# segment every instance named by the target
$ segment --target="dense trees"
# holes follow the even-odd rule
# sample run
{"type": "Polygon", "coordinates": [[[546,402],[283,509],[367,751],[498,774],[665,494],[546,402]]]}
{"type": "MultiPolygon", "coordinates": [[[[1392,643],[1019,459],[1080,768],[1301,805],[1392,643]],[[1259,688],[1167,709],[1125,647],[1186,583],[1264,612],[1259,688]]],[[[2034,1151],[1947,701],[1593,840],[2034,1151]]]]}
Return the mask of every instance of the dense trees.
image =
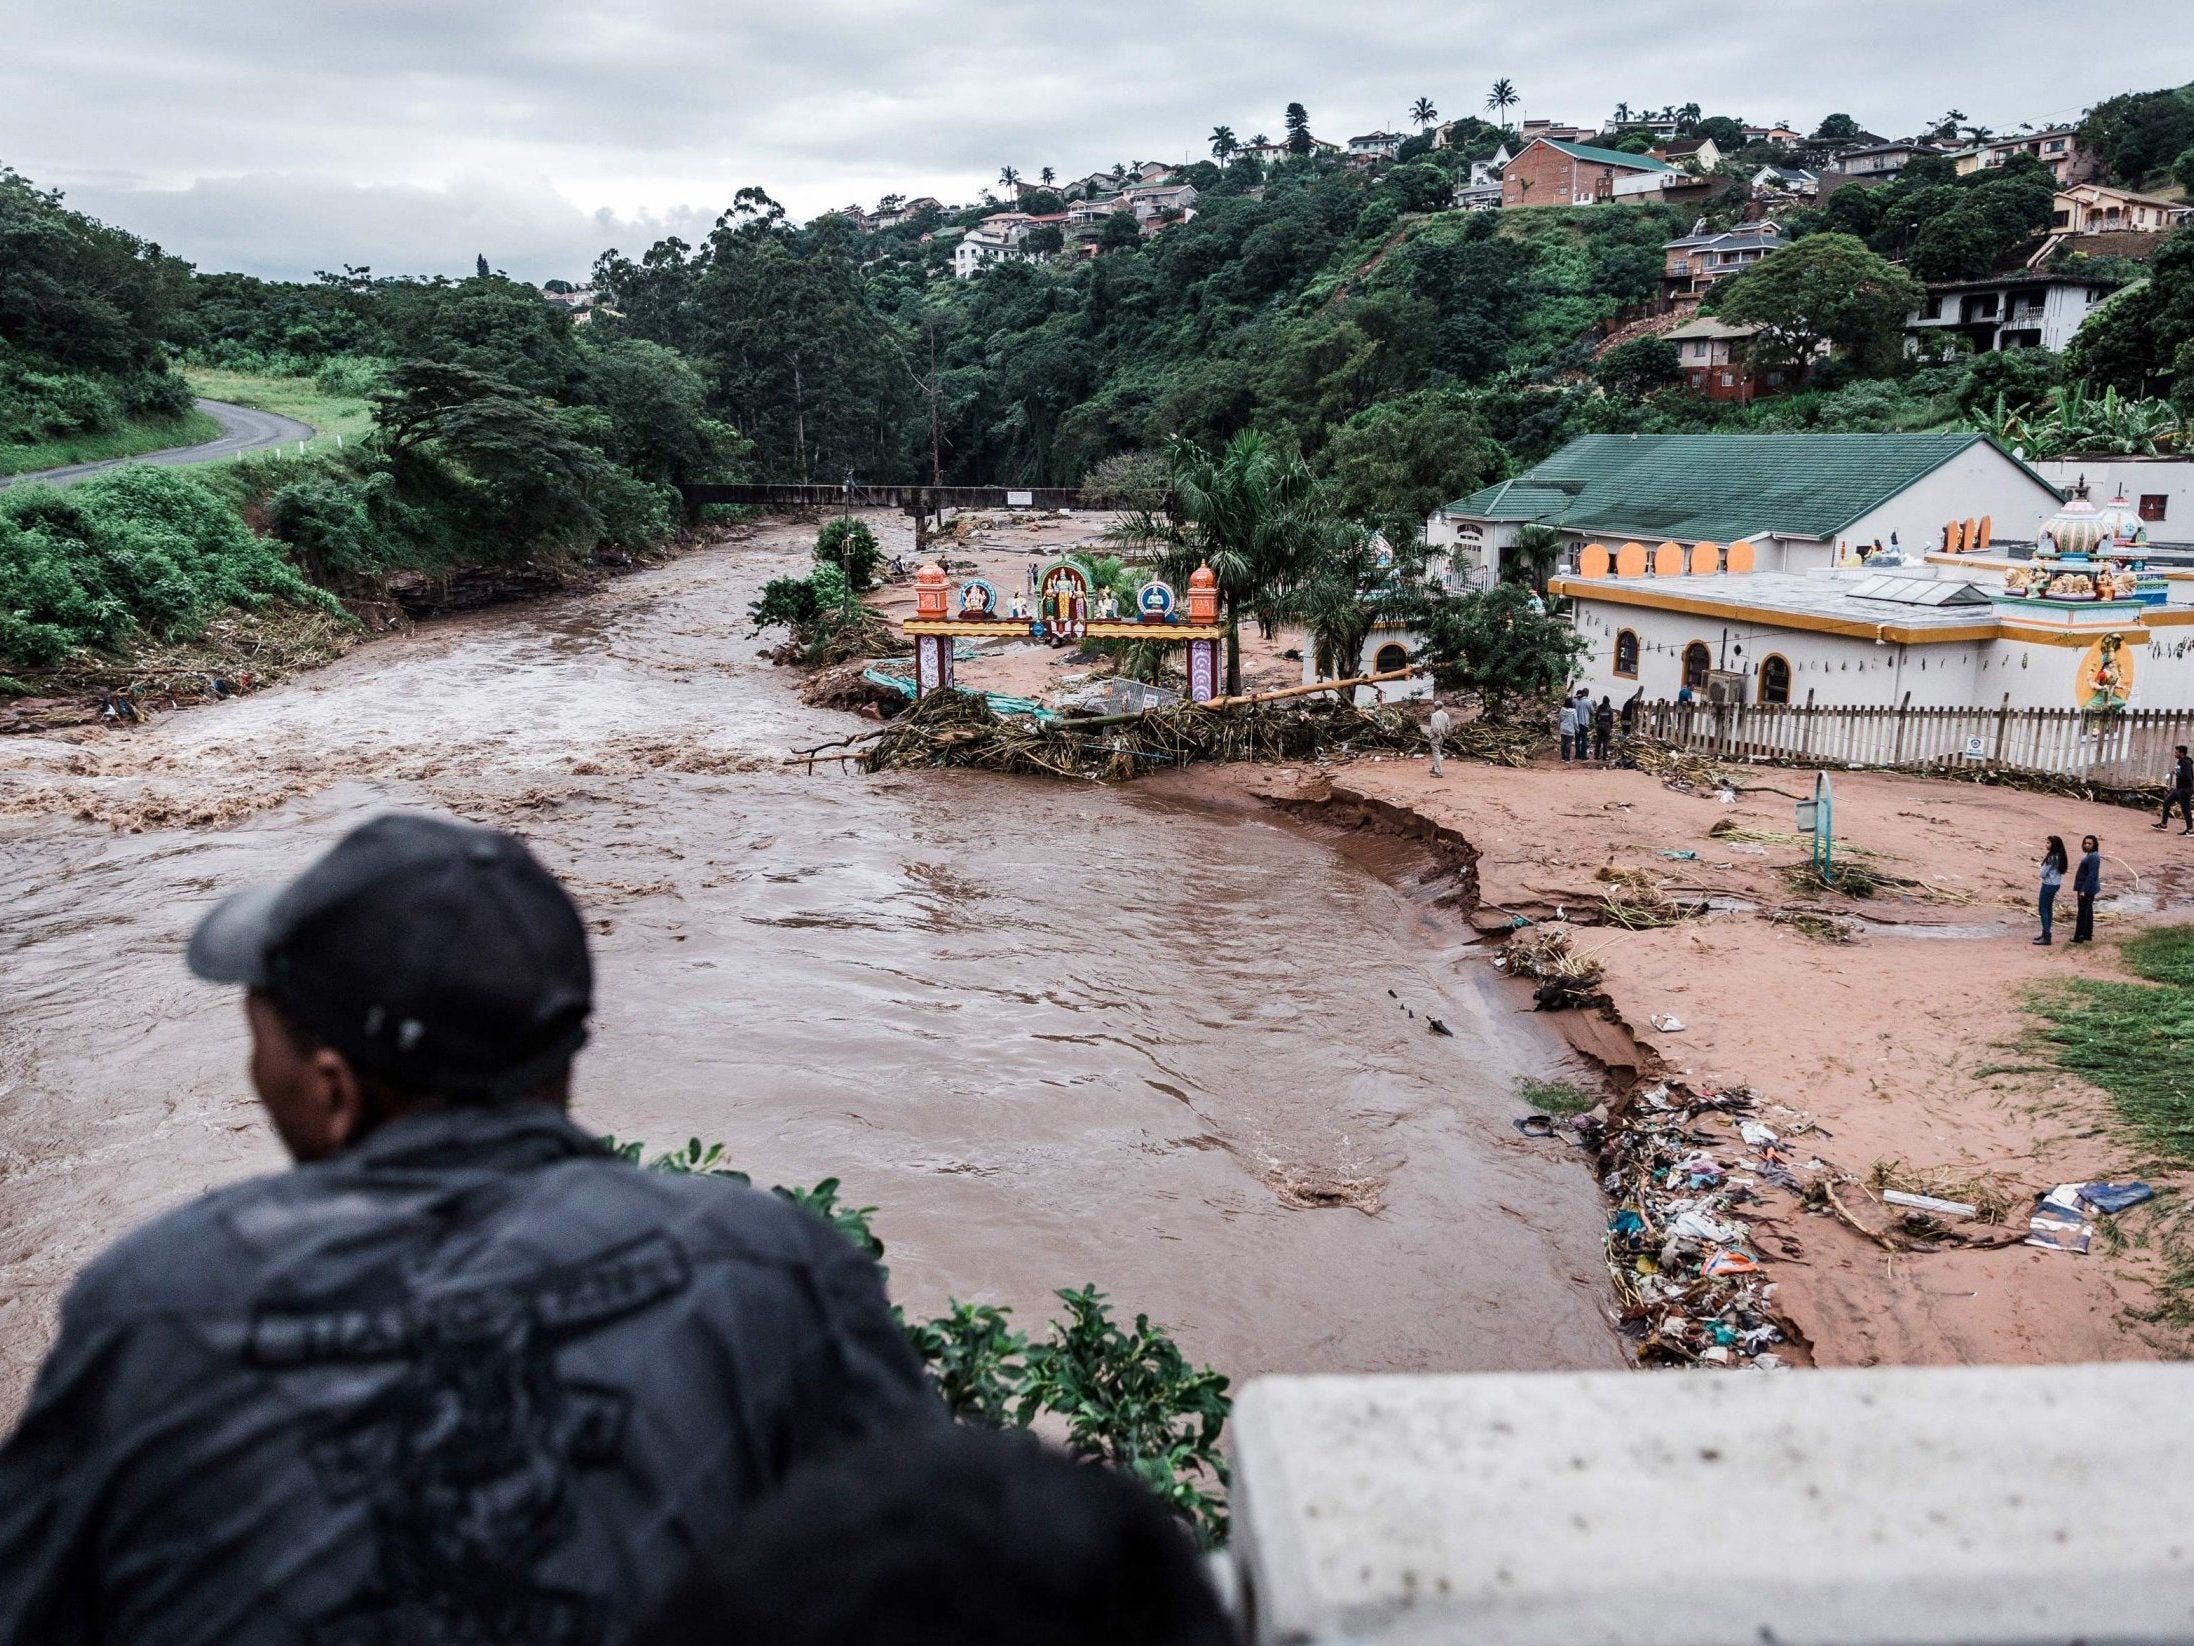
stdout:
{"type": "Polygon", "coordinates": [[[1807,369],[1823,345],[1833,346],[1862,370],[1885,370],[1895,365],[1902,348],[1904,322],[1925,294],[1916,283],[1853,236],[1825,232],[1796,241],[1714,287],[1707,305],[1726,321],[1762,328],[1751,346],[1756,360],[1794,372],[1807,369]]]}
{"type": "Polygon", "coordinates": [[[2125,94],[2105,100],[2089,112],[2081,124],[2081,139],[2103,157],[2114,180],[2136,188],[2171,170],[2182,155],[2194,148],[2194,85],[2158,91],[2125,94]]]}
{"type": "Polygon", "coordinates": [[[2176,231],[2157,253],[2148,280],[2114,296],[2084,323],[2066,359],[2066,369],[2073,375],[2087,375],[2134,395],[2166,393],[2194,408],[2194,227],[2176,231]]]}
{"type": "Polygon", "coordinates": [[[0,166],[0,446],[114,429],[132,417],[173,416],[189,409],[190,396],[182,380],[169,371],[162,334],[188,287],[188,268],[136,237],[67,209],[58,193],[43,191],[13,171],[0,166]]]}

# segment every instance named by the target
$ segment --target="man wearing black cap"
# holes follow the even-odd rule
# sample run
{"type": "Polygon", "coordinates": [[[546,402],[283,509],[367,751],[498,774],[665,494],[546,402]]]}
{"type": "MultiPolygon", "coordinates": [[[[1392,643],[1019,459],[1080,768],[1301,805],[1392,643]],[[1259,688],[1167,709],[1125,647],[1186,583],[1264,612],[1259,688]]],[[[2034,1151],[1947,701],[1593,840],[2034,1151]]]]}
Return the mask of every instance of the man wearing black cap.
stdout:
{"type": "Polygon", "coordinates": [[[592,979],[581,918],[561,887],[513,836],[397,813],[361,826],[287,887],[245,891],[218,905],[190,939],[193,972],[245,988],[253,1083],[298,1169],[214,1192],[130,1235],[84,1271],[64,1304],[61,1335],[0,1458],[0,1643],[608,1646],[740,1509],[792,1466],[850,1439],[941,1417],[868,1259],[826,1225],[776,1198],[718,1179],[636,1171],[566,1118],[571,1060],[585,1041],[592,979]]]}

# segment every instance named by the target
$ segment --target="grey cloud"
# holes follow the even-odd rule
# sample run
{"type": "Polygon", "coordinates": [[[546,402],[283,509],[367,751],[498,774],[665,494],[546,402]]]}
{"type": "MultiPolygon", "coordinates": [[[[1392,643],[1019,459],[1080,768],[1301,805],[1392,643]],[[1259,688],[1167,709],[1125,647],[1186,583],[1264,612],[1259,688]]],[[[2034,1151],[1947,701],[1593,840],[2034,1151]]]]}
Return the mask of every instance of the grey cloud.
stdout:
{"type": "Polygon", "coordinates": [[[1233,0],[1194,6],[1139,0],[812,0],[770,5],[638,0],[516,7],[505,0],[222,0],[88,0],[14,8],[0,65],[0,159],[201,260],[274,273],[360,260],[381,268],[469,267],[469,241],[501,235],[513,250],[483,249],[516,274],[533,257],[563,273],[598,249],[591,213],[606,207],[623,225],[649,211],[704,226],[742,184],[760,183],[800,215],[889,191],[968,199],[1005,164],[1072,175],[1117,160],[1198,154],[1213,124],[1277,133],[1284,103],[1300,98],[1328,137],[1399,124],[1411,99],[1429,94],[1449,116],[1478,111],[1496,75],[1516,81],[1527,112],[1587,121],[1622,101],[1699,102],[1711,111],[1806,122],[1838,109],[1881,131],[1901,131],[1953,104],[1996,127],[2068,117],[2102,95],[2194,77],[2194,62],[2164,62],[2155,44],[2183,38],[2183,0],[2118,0],[2070,53],[2036,48],[2063,35],[2066,13],[2043,0],[1788,0],[1768,13],[1675,0],[1395,0],[1367,7],[1324,0],[1233,0]]]}

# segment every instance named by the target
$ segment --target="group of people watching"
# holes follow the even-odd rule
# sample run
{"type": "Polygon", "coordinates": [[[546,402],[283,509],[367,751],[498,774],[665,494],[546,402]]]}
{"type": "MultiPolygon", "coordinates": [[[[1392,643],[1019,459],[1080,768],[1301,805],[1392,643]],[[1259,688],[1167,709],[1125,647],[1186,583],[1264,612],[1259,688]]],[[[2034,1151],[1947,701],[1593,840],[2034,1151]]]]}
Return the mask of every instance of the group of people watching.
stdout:
{"type": "Polygon", "coordinates": [[[874,1261],[807,1211],[726,1178],[643,1171],[568,1118],[573,1060],[587,1039],[594,983],[582,919],[565,890],[513,835],[400,812],[356,828],[289,884],[234,893],[197,924],[186,957],[198,978],[242,988],[253,1086],[294,1168],[206,1193],[125,1237],[81,1273],[16,1428],[0,1447],[0,1646],[700,1646],[722,1642],[1221,1646],[1234,1630],[1186,1526],[1128,1475],[1074,1462],[1020,1433],[981,1432],[952,1424],[890,1308],[874,1261]]]}
{"type": "Polygon", "coordinates": [[[1560,757],[1564,762],[1590,760],[1605,763],[1611,758],[1617,726],[1626,742],[1634,733],[1643,690],[1632,695],[1618,710],[1610,695],[1603,695],[1595,707],[1588,689],[1580,685],[1565,696],[1558,712],[1557,727],[1560,738],[1560,757]]]}

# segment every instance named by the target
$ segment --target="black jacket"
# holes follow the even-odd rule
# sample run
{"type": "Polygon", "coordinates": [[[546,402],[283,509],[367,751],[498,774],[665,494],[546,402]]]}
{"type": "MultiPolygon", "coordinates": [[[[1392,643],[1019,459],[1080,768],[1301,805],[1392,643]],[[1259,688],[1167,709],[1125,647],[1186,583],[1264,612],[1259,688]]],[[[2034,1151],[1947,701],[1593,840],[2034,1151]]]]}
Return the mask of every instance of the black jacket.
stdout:
{"type": "Polygon", "coordinates": [[[2175,795],[2194,795],[2194,757],[2179,756],[2175,758],[2172,791],[2175,795]]]}
{"type": "Polygon", "coordinates": [[[617,1161],[558,1111],[527,1105],[410,1116],[329,1161],[215,1191],[131,1234],[86,1269],[65,1301],[61,1334],[0,1457],[0,1644],[61,1646],[84,1641],[241,1646],[611,1642],[738,1510],[799,1460],[878,1427],[942,1418],[867,1258],[823,1222],[779,1199],[726,1180],[643,1171],[617,1161]]]}

